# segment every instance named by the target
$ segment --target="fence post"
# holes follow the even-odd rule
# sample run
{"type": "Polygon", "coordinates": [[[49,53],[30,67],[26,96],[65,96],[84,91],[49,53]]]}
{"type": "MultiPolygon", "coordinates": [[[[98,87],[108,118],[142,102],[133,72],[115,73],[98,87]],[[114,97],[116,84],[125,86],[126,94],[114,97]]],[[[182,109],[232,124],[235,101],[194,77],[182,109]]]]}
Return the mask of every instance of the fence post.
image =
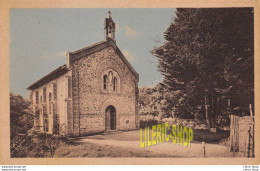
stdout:
{"type": "Polygon", "coordinates": [[[206,151],[205,146],[205,142],[203,140],[202,145],[203,145],[203,149],[204,159],[206,156],[206,151]]]}
{"type": "Polygon", "coordinates": [[[247,145],[248,141],[246,139],[244,147],[244,157],[246,157],[247,145]]]}
{"type": "Polygon", "coordinates": [[[230,147],[231,151],[234,151],[234,147],[232,146],[234,146],[233,139],[233,134],[234,136],[233,131],[233,115],[230,115],[230,147]]]}
{"type": "Polygon", "coordinates": [[[249,136],[248,143],[248,156],[247,156],[249,159],[250,155],[250,143],[251,145],[250,140],[251,136],[250,135],[251,131],[251,127],[249,125],[248,134],[248,138],[249,136]]]}
{"type": "Polygon", "coordinates": [[[252,109],[252,104],[249,104],[250,115],[252,118],[253,114],[252,109]]]}
{"type": "Polygon", "coordinates": [[[253,124],[253,128],[252,132],[253,130],[252,139],[252,157],[254,158],[255,157],[254,148],[254,140],[255,142],[254,137],[254,126],[253,124]]]}

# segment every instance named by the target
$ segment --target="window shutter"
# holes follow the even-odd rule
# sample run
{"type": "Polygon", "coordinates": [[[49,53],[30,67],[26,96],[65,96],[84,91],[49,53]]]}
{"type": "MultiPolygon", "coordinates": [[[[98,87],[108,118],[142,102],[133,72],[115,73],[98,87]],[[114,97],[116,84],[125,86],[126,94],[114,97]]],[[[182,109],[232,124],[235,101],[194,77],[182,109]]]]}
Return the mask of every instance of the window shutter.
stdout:
{"type": "Polygon", "coordinates": [[[36,104],[39,104],[39,95],[38,91],[36,91],[36,95],[35,96],[36,100],[36,104]]]}
{"type": "Polygon", "coordinates": [[[43,88],[43,100],[45,104],[46,102],[46,88],[43,88]]]}
{"type": "Polygon", "coordinates": [[[57,98],[57,86],[54,82],[53,87],[53,100],[55,100],[56,102],[57,98]]]}

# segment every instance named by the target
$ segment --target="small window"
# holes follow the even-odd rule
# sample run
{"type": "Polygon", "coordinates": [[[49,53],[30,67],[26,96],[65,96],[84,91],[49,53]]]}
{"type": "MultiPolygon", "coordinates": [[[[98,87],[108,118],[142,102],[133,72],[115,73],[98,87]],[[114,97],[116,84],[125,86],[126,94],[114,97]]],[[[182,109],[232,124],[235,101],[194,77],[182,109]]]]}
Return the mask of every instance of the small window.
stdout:
{"type": "Polygon", "coordinates": [[[113,90],[116,91],[117,89],[117,79],[118,78],[114,77],[113,84],[113,90]]]}
{"type": "Polygon", "coordinates": [[[104,75],[103,80],[103,89],[105,89],[106,91],[108,84],[107,86],[107,82],[108,80],[107,75],[104,75]]]}
{"type": "Polygon", "coordinates": [[[43,100],[45,104],[46,102],[46,88],[44,86],[43,91],[43,100]]]}
{"type": "Polygon", "coordinates": [[[57,86],[54,82],[53,87],[53,100],[57,100],[57,86]]]}
{"type": "Polygon", "coordinates": [[[36,104],[39,104],[39,95],[38,91],[36,91],[36,95],[35,96],[36,100],[36,104]]]}

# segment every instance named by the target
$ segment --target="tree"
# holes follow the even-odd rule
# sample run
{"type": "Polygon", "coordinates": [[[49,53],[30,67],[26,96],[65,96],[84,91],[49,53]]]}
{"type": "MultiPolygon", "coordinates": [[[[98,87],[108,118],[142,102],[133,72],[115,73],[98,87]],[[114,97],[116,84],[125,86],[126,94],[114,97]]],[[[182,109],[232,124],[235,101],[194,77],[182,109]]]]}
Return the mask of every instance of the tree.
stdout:
{"type": "Polygon", "coordinates": [[[17,95],[16,95],[11,92],[10,95],[10,127],[11,139],[15,136],[20,133],[25,133],[33,127],[34,117],[30,108],[31,103],[30,100],[27,100],[22,97],[23,96],[17,95]]]}
{"type": "Polygon", "coordinates": [[[30,100],[25,99],[21,96],[20,95],[16,95],[11,92],[10,95],[10,143],[11,157],[25,157],[30,153],[31,149],[28,149],[28,144],[32,144],[30,140],[29,142],[30,137],[28,134],[28,130],[30,130],[33,126],[34,120],[34,116],[30,108],[31,102],[30,100]]]}
{"type": "Polygon", "coordinates": [[[178,97],[178,101],[175,105],[177,109],[177,114],[183,116],[192,114],[194,116],[196,111],[200,111],[204,110],[202,118],[206,118],[208,122],[209,127],[215,127],[215,118],[219,111],[218,106],[219,98],[224,96],[230,98],[236,106],[246,106],[248,102],[253,103],[254,66],[253,31],[253,8],[219,8],[209,9],[205,8],[195,9],[185,9],[181,8],[176,10],[176,17],[165,32],[164,37],[166,41],[163,45],[152,50],[152,54],[157,57],[159,62],[158,69],[164,77],[163,82],[169,91],[180,91],[178,97]],[[245,102],[244,97],[247,97],[245,102]]]}

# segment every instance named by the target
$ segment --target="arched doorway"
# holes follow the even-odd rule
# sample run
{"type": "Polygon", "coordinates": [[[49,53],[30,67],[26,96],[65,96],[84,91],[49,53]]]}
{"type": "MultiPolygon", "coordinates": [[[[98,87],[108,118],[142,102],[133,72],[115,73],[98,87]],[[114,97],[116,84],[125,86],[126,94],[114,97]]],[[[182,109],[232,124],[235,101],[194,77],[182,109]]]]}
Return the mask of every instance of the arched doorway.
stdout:
{"type": "Polygon", "coordinates": [[[114,106],[111,105],[107,107],[105,111],[105,126],[106,130],[116,130],[116,110],[114,106]]]}

